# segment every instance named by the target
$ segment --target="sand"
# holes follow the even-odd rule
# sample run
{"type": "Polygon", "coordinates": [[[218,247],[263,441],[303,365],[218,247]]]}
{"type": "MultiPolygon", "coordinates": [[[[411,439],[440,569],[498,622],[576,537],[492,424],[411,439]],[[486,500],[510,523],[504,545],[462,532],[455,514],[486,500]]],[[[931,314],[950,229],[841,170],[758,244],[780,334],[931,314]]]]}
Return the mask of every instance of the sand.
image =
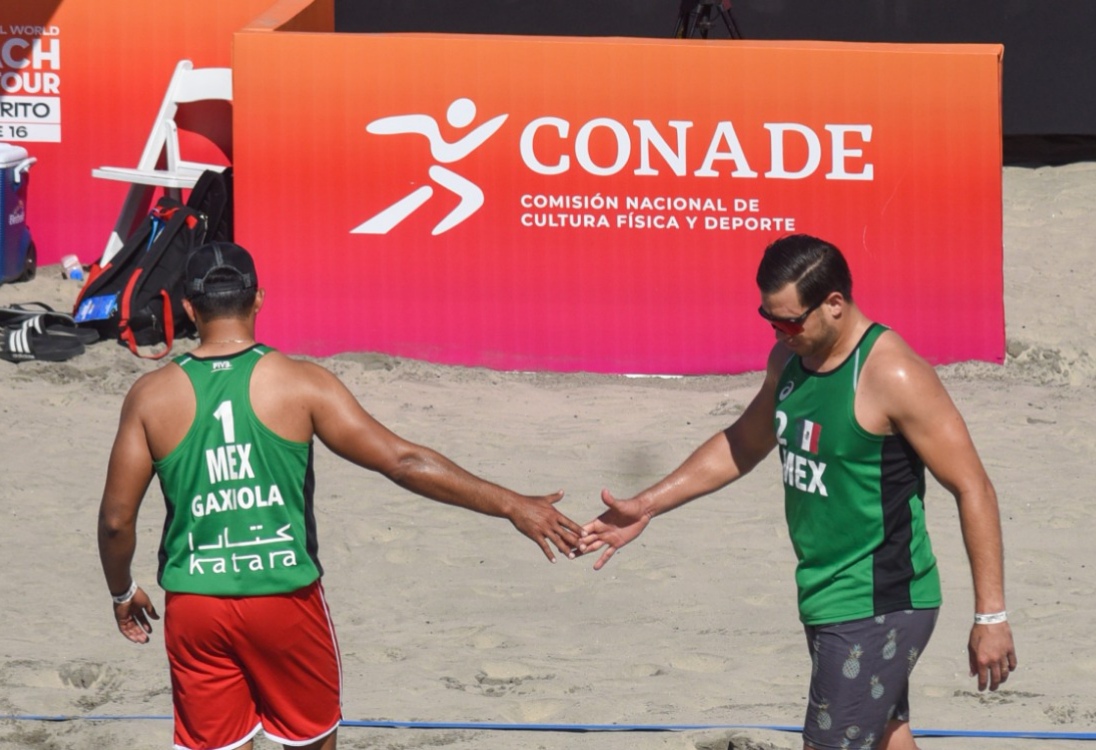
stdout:
{"type": "MultiPolygon", "coordinates": [[[[343,728],[340,747],[586,750],[800,748],[799,735],[778,728],[802,724],[810,665],[794,605],[793,556],[784,526],[776,459],[771,458],[742,482],[660,519],[598,574],[587,559],[551,564],[506,522],[432,503],[317,449],[318,519],[325,583],[342,645],[347,720],[502,725],[631,725],[712,727],[679,731],[576,732],[485,728],[343,728]]],[[[1096,448],[1096,262],[1096,162],[1004,170],[1005,294],[1008,356],[1004,366],[968,362],[939,369],[964,415],[1000,495],[1005,530],[1008,601],[1021,667],[996,694],[979,694],[967,673],[966,644],[972,604],[968,569],[951,495],[930,481],[928,522],[942,570],[945,601],[936,634],[913,676],[913,727],[960,734],[919,740],[923,750],[1082,748],[1086,741],[1025,739],[1024,734],[1096,732],[1096,640],[1090,618],[1094,590],[1096,515],[1087,505],[1096,448]],[[991,739],[965,736],[982,732],[1008,733],[991,739]]],[[[116,633],[96,551],[95,522],[108,452],[124,392],[139,373],[158,366],[106,341],[67,363],[0,363],[0,408],[5,428],[0,463],[0,602],[0,714],[25,718],[0,720],[0,749],[169,748],[170,693],[161,631],[143,648],[116,633]],[[46,723],[28,716],[113,717],[46,723]]],[[[582,523],[599,512],[602,486],[626,497],[677,465],[695,445],[733,420],[759,385],[758,374],[677,379],[514,373],[440,366],[370,354],[348,354],[321,360],[344,379],[372,413],[404,437],[433,446],[482,476],[534,495],[565,488],[561,509],[582,523]]],[[[134,575],[163,603],[155,578],[155,551],[164,511],[155,487],[142,508],[134,575]]],[[[0,304],[42,300],[67,309],[79,288],[51,265],[33,283],[0,285],[0,304]]]]}

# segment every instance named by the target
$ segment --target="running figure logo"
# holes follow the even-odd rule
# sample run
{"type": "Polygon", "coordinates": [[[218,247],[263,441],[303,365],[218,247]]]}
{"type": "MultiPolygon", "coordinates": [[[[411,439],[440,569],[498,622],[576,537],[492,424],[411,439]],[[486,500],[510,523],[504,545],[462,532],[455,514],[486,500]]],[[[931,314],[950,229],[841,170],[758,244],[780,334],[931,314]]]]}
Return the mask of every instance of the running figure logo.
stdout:
{"type": "MultiPolygon", "coordinates": [[[[453,143],[443,140],[436,118],[423,114],[408,114],[381,118],[366,125],[367,132],[378,135],[418,134],[425,137],[430,143],[430,154],[437,163],[430,167],[428,173],[433,182],[460,197],[460,203],[433,228],[432,235],[439,235],[463,222],[484,204],[483,191],[475,184],[444,166],[463,159],[481,145],[499,129],[509,115],[503,114],[481,124],[453,143]]],[[[426,202],[435,193],[431,185],[423,185],[355,228],[350,233],[367,234],[386,234],[426,202]]],[[[453,101],[448,108],[446,117],[450,126],[463,129],[470,125],[476,116],[476,105],[469,98],[460,98],[453,101]]]]}

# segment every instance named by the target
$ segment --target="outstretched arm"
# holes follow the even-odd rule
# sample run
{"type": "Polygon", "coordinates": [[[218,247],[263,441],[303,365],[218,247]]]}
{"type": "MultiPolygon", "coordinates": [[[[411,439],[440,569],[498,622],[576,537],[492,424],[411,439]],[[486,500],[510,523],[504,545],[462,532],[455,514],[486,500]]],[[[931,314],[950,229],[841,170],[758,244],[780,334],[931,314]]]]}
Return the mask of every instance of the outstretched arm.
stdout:
{"type": "Polygon", "coordinates": [[[405,440],[392,432],[366,412],[337,377],[316,365],[303,363],[306,368],[312,405],[313,427],[320,440],[338,455],[363,467],[380,473],[406,489],[428,498],[488,515],[507,518],[520,532],[534,541],[550,561],[556,561],[550,544],[569,557],[574,557],[582,527],[558,511],[553,505],[563,497],[562,491],[543,496],[525,496],[480,478],[462,468],[435,450],[405,440]]]}
{"type": "Polygon", "coordinates": [[[777,445],[773,421],[775,385],[784,361],[784,350],[777,348],[771,353],[765,380],[759,391],[738,420],[724,431],[713,436],[698,448],[674,471],[656,484],[630,499],[617,499],[607,490],[602,491],[602,500],[608,509],[583,527],[583,534],[579,547],[584,554],[605,549],[594,565],[595,570],[601,569],[619,549],[639,536],[654,517],[722,488],[752,470],[777,445]]]}
{"type": "MultiPolygon", "coordinates": [[[[865,369],[863,384],[870,386],[868,392],[882,403],[895,429],[907,439],[939,482],[954,496],[957,503],[962,533],[972,572],[975,612],[985,614],[1004,613],[1005,603],[1002,538],[997,495],[973,444],[964,420],[931,366],[900,342],[880,353],[885,355],[865,369]]],[[[1018,665],[1011,630],[1007,621],[972,625],[968,647],[971,676],[977,676],[979,690],[995,690],[1018,665]]]]}
{"type": "Polygon", "coordinates": [[[147,381],[138,381],[128,395],[123,406],[118,430],[112,449],[98,519],[98,541],[101,564],[111,596],[129,599],[114,603],[114,614],[120,633],[133,642],[146,643],[152,630],[149,619],[160,619],[146,592],[138,586],[134,591],[130,568],[136,544],[136,523],[139,507],[152,477],[152,460],[139,412],[142,391],[147,387],[147,381]]]}

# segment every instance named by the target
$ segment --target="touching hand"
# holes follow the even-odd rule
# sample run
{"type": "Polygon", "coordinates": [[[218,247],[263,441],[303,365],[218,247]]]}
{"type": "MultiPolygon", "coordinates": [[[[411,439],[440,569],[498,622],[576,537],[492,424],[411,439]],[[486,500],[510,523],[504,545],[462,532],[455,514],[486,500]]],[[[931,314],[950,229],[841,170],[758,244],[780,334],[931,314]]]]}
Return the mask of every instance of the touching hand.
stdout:
{"type": "Polygon", "coordinates": [[[618,500],[607,490],[603,489],[601,497],[608,509],[595,519],[585,525],[579,544],[580,551],[584,554],[595,551],[604,547],[605,550],[593,566],[595,570],[600,570],[619,549],[637,537],[646,527],[650,521],[650,516],[646,513],[637,500],[618,500]]]}
{"type": "Polygon", "coordinates": [[[510,520],[520,532],[534,541],[542,550],[549,561],[555,562],[555,557],[549,544],[554,544],[558,551],[572,560],[576,555],[582,527],[558,511],[554,506],[564,495],[562,490],[550,495],[534,498],[523,498],[524,502],[520,503],[510,520]]]}
{"type": "Polygon", "coordinates": [[[159,616],[146,593],[139,587],[132,598],[124,603],[114,605],[114,614],[120,632],[128,639],[136,643],[147,643],[152,629],[149,618],[158,620],[159,616]]]}

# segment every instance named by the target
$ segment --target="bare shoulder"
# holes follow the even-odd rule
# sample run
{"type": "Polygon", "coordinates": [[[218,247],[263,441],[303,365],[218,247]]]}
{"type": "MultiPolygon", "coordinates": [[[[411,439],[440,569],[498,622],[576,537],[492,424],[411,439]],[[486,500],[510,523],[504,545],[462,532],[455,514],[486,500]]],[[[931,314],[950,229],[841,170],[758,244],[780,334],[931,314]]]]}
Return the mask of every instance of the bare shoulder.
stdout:
{"type": "MultiPolygon", "coordinates": [[[[123,405],[116,445],[126,436],[140,435],[139,443],[144,451],[151,451],[150,458],[162,458],[183,438],[195,412],[195,396],[184,371],[176,363],[169,363],[159,369],[141,376],[131,387],[123,405]]],[[[130,442],[131,446],[138,443],[130,442]]]]}
{"type": "Polygon", "coordinates": [[[186,375],[178,365],[170,363],[158,369],[144,374],[133,383],[126,396],[125,403],[127,407],[145,413],[152,412],[166,404],[170,409],[182,392],[189,390],[186,375]]]}
{"type": "Polygon", "coordinates": [[[285,355],[279,352],[271,352],[260,361],[255,370],[251,386],[251,404],[258,418],[270,429],[285,438],[301,442],[309,441],[316,433],[323,439],[333,420],[356,418],[365,412],[350,391],[336,375],[318,363],[285,355]]]}
{"type": "Polygon", "coordinates": [[[776,343],[771,349],[767,359],[764,379],[752,403],[761,408],[761,413],[766,415],[765,420],[771,415],[771,410],[775,408],[776,396],[781,376],[790,359],[794,356],[793,352],[782,344],[776,343]]]}
{"type": "Polygon", "coordinates": [[[910,346],[899,334],[892,330],[887,330],[878,339],[864,365],[860,381],[868,386],[888,389],[893,388],[915,387],[926,379],[939,383],[938,378],[933,367],[910,346]]]}
{"type": "Polygon", "coordinates": [[[792,351],[781,343],[777,342],[771,349],[767,358],[766,369],[766,385],[775,385],[781,374],[788,363],[795,355],[792,351]]]}
{"type": "Polygon", "coordinates": [[[881,335],[864,364],[860,379],[858,392],[863,394],[866,405],[872,405],[893,419],[928,410],[935,411],[950,404],[950,399],[933,366],[922,357],[896,332],[889,330],[881,335]]]}
{"type": "Polygon", "coordinates": [[[351,410],[357,402],[339,378],[320,364],[274,351],[263,357],[256,367],[251,386],[251,401],[256,413],[265,424],[284,437],[296,440],[308,440],[316,421],[332,411],[351,410]]]}
{"type": "Polygon", "coordinates": [[[336,376],[320,364],[308,360],[292,357],[278,351],[272,351],[263,357],[256,369],[256,375],[269,382],[265,384],[284,390],[291,390],[303,393],[310,389],[328,387],[338,380],[336,376]]]}
{"type": "Polygon", "coordinates": [[[932,366],[915,352],[898,334],[888,331],[880,337],[865,363],[856,397],[856,415],[861,424],[874,433],[896,432],[904,436],[939,481],[955,494],[967,481],[988,482],[962,415],[932,366]]]}

